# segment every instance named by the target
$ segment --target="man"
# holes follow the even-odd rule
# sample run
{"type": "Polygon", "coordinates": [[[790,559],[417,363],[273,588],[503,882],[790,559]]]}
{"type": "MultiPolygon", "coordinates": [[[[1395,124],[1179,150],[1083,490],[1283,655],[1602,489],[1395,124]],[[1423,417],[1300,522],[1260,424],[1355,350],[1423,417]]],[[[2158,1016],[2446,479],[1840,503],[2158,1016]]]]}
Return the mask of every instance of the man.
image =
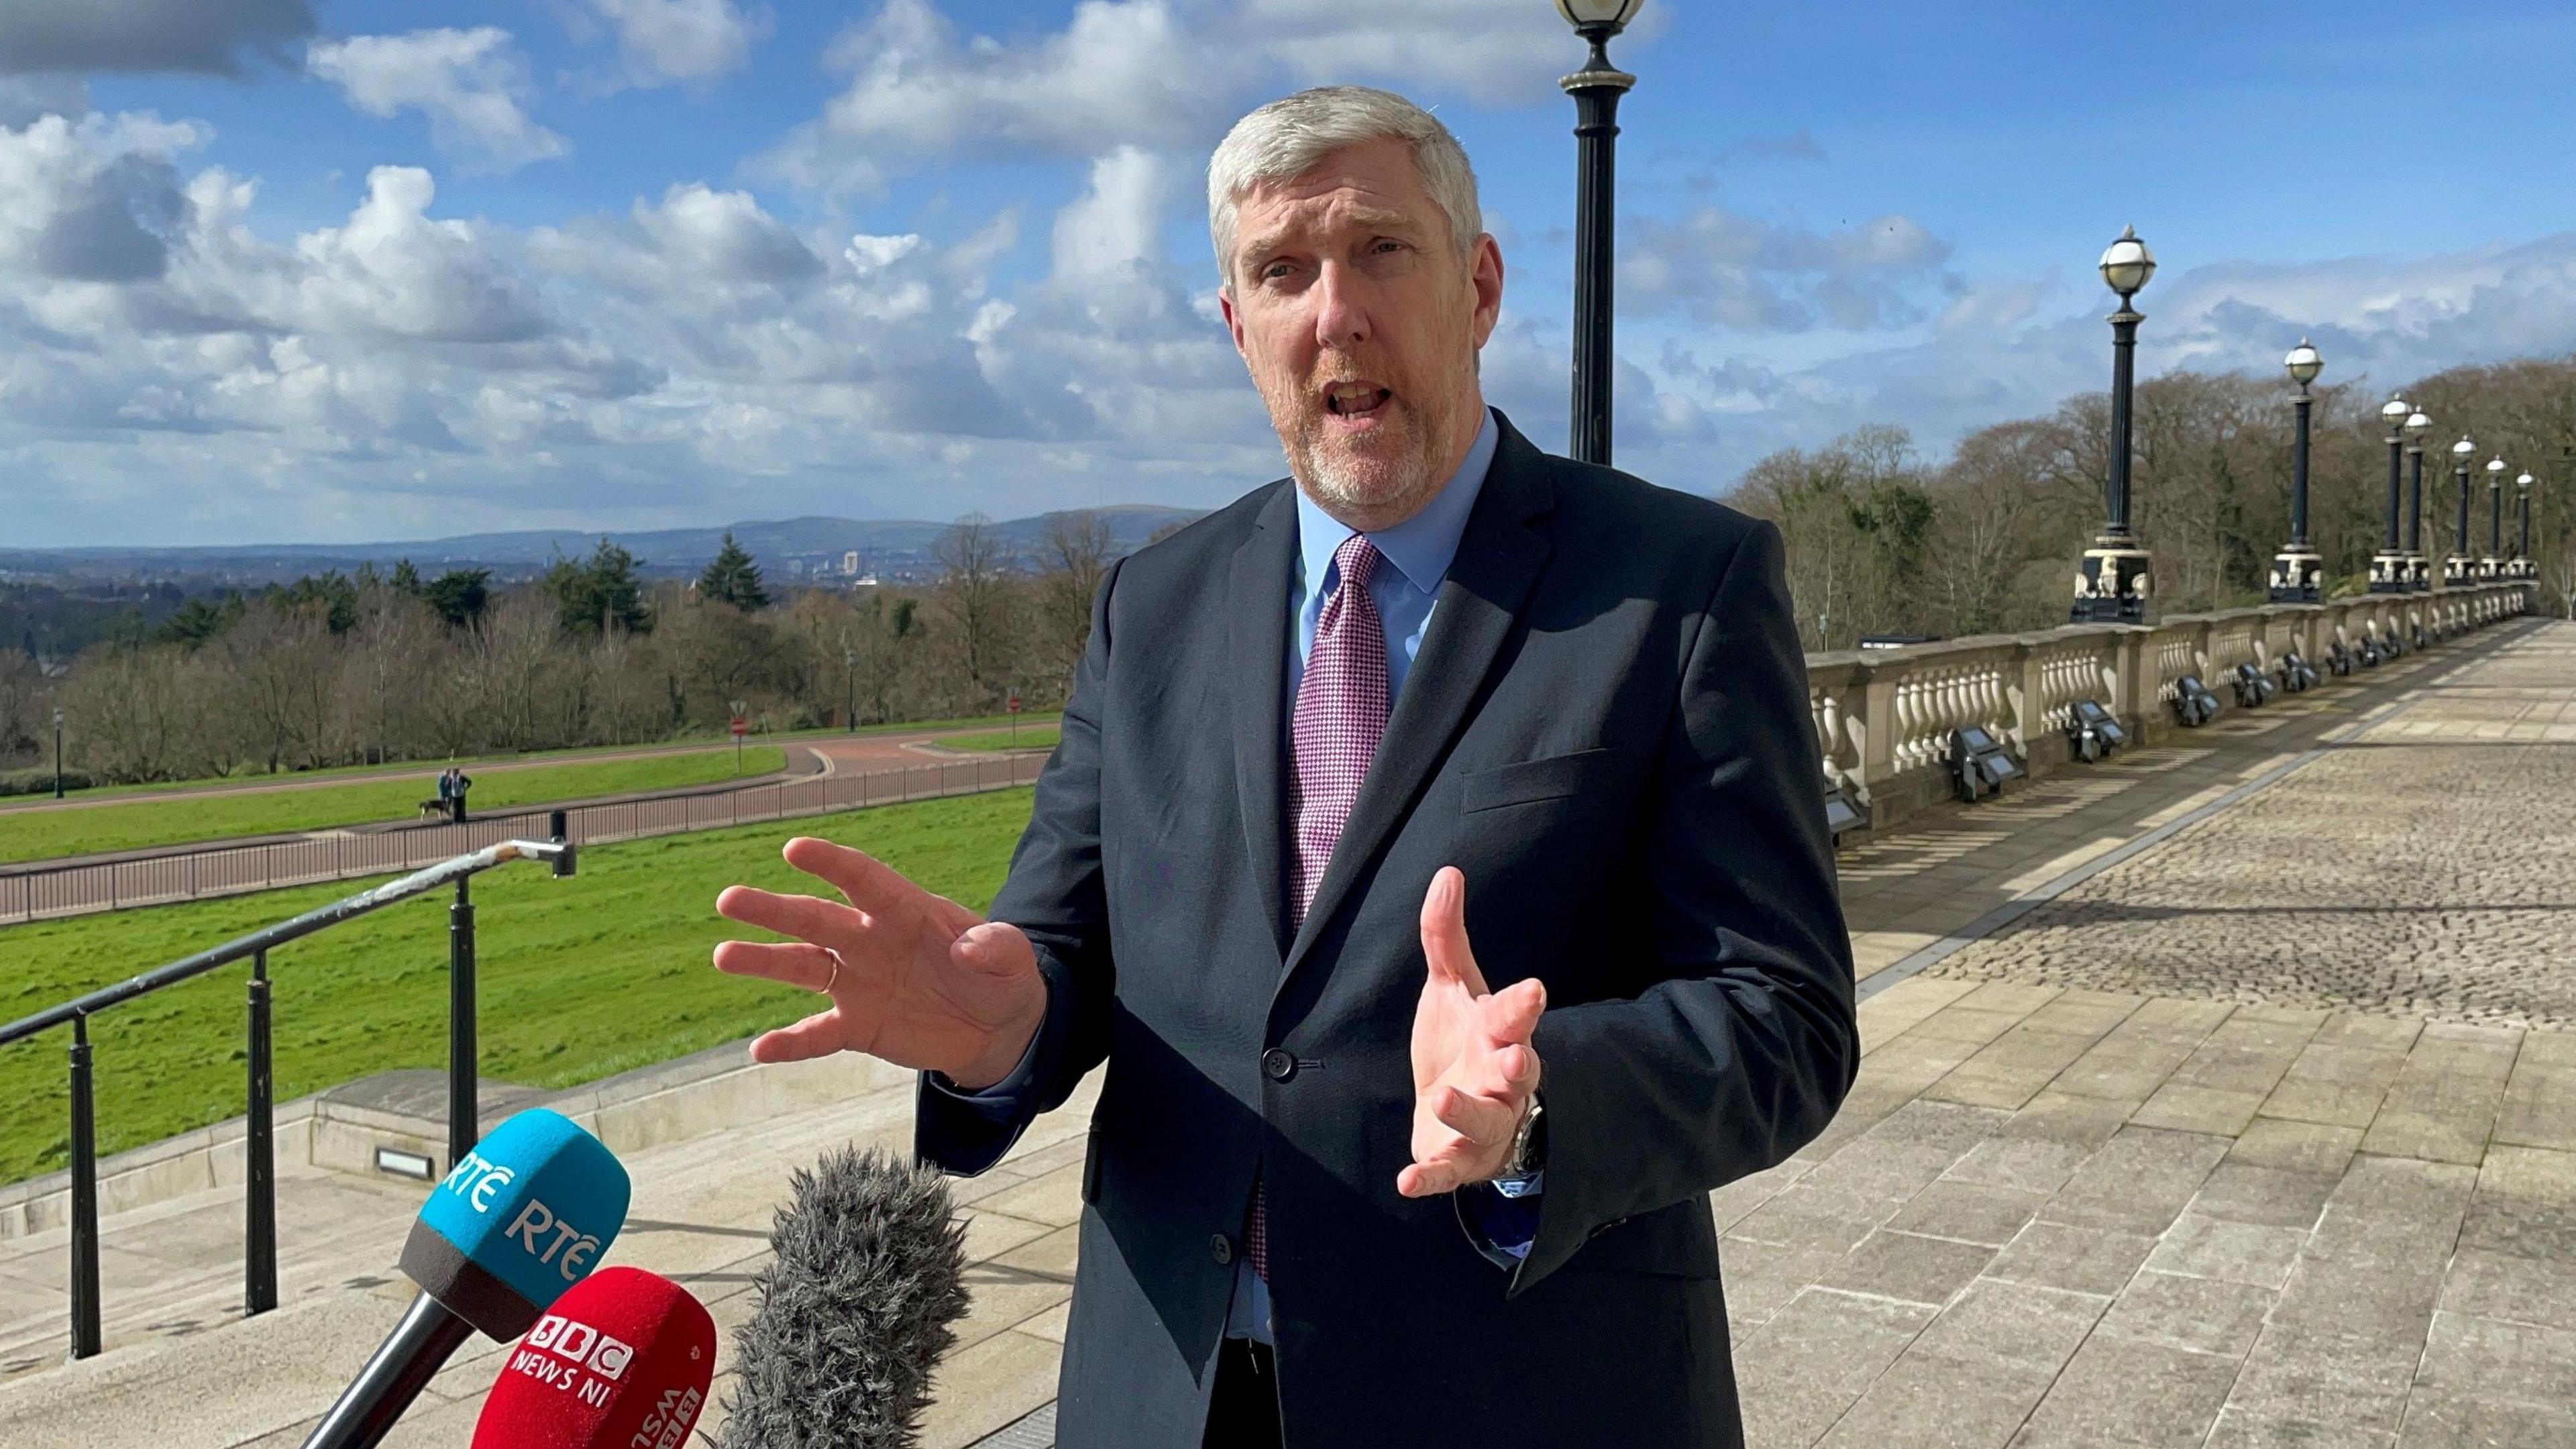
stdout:
{"type": "Polygon", "coordinates": [[[843,890],[850,907],[733,887],[718,909],[801,941],[719,946],[716,965],[828,992],[832,1008],[754,1043],[764,1062],[858,1049],[921,1068],[919,1152],[956,1172],[980,1172],[1105,1059],[1081,1183],[1080,1262],[1062,1371],[1058,1441],[1072,1449],[1304,1446],[1724,1446],[1741,1442],[1708,1190],[1784,1159],[1830,1120],[1858,1061],[1848,943],[1838,909],[1804,682],[1776,532],[1713,503],[1542,454],[1482,403],[1475,360],[1499,313],[1503,272],[1463,151],[1429,114],[1388,93],[1338,87],[1291,96],[1243,119],[1213,157],[1209,189],[1224,318],[1278,429],[1292,473],[1110,569],[1056,750],[991,920],[927,895],[855,851],[798,839],[786,858],[843,890]]]}

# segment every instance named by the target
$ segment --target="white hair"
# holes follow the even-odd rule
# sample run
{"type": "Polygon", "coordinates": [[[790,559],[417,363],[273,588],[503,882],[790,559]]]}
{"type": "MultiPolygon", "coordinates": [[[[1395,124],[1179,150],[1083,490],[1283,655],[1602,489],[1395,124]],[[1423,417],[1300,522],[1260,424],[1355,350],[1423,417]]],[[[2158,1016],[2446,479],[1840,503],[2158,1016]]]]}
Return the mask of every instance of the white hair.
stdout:
{"type": "Polygon", "coordinates": [[[1463,258],[1483,231],[1475,176],[1463,147],[1440,120],[1411,101],[1387,91],[1358,85],[1308,89],[1266,104],[1239,120],[1212,154],[1207,174],[1210,232],[1225,287],[1230,291],[1239,199],[1264,181],[1284,181],[1305,173],[1337,151],[1374,141],[1401,140],[1409,144],[1420,180],[1446,217],[1452,242],[1463,258]]]}

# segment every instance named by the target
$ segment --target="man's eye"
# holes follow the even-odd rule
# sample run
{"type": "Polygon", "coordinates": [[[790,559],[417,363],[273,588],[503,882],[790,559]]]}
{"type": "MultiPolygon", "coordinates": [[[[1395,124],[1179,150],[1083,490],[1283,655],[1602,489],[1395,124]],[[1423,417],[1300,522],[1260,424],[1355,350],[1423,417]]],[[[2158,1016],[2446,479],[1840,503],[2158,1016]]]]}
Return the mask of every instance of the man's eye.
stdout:
{"type": "Polygon", "coordinates": [[[1401,242],[1390,240],[1383,240],[1375,244],[1374,250],[1382,253],[1402,250],[1405,246],[1401,242]]]}
{"type": "Polygon", "coordinates": [[[1287,277],[1293,270],[1292,264],[1284,262],[1274,262],[1265,266],[1259,275],[1265,280],[1273,280],[1287,277]]]}

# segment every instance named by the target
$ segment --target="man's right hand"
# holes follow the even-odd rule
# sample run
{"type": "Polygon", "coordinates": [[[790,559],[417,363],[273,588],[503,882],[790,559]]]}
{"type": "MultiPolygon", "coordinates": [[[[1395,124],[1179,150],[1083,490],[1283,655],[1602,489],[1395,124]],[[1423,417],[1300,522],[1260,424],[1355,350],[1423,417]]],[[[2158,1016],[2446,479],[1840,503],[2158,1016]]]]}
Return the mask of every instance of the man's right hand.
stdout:
{"type": "Polygon", "coordinates": [[[861,852],[807,836],[789,840],[782,853],[790,865],[837,888],[849,904],[734,885],[718,895],[717,911],[729,919],[800,939],[781,943],[725,941],[712,954],[717,970],[775,980],[831,996],[831,1008],[755,1039],[750,1050],[756,1062],[803,1060],[845,1050],[864,1052],[903,1067],[941,1071],[961,1087],[973,1091],[999,1082],[1017,1065],[1044,1018],[1048,993],[1029,940],[1015,926],[994,922],[922,889],[861,852]]]}

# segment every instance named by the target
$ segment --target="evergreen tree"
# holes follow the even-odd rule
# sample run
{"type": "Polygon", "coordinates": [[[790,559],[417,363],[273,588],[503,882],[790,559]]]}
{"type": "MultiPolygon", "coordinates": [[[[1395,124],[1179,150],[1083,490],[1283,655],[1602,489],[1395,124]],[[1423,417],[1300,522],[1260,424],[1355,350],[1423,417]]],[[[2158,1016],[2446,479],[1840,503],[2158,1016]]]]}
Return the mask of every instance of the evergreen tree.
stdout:
{"type": "Polygon", "coordinates": [[[275,594],[279,605],[290,609],[319,604],[325,608],[329,628],[334,635],[344,633],[355,625],[357,617],[358,589],[352,581],[334,569],[318,576],[306,575],[275,594]]]}
{"type": "Polygon", "coordinates": [[[487,606],[490,571],[481,569],[457,569],[444,572],[421,589],[422,596],[449,626],[463,628],[478,620],[487,606]]]}
{"type": "Polygon", "coordinates": [[[558,555],[539,583],[557,602],[563,629],[577,636],[598,636],[611,626],[630,634],[650,631],[651,621],[639,574],[641,561],[603,536],[587,561],[578,563],[558,555]]]}
{"type": "Polygon", "coordinates": [[[748,611],[767,607],[771,601],[764,588],[759,569],[751,554],[737,543],[729,529],[723,536],[719,553],[700,576],[698,587],[701,598],[727,603],[748,611]]]}
{"type": "Polygon", "coordinates": [[[423,597],[425,586],[417,568],[407,557],[397,561],[390,579],[391,586],[397,590],[415,597],[423,597]]]}
{"type": "Polygon", "coordinates": [[[180,644],[191,650],[222,634],[242,617],[245,607],[242,595],[227,590],[220,603],[211,603],[203,597],[189,599],[154,632],[156,642],[180,644]]]}

